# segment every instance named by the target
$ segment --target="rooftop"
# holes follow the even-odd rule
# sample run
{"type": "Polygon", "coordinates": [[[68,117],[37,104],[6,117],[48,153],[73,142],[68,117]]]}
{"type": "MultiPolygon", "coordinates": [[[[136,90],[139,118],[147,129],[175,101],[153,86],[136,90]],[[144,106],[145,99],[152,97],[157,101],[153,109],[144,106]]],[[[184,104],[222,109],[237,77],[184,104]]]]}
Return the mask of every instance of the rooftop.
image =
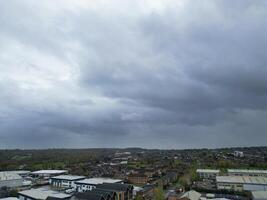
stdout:
{"type": "Polygon", "coordinates": [[[35,171],[31,173],[33,174],[58,174],[67,173],[67,171],[65,170],[38,170],[40,171],[35,171]]]}
{"type": "Polygon", "coordinates": [[[196,172],[201,173],[219,173],[220,171],[221,170],[213,169],[197,169],[196,172]]]}
{"type": "Polygon", "coordinates": [[[228,171],[227,169],[228,173],[258,173],[267,174],[267,170],[254,170],[240,169],[228,169],[228,171]]]}
{"type": "Polygon", "coordinates": [[[111,183],[105,183],[97,185],[97,189],[113,190],[114,192],[114,190],[117,191],[127,191],[129,189],[133,189],[133,186],[129,184],[112,183],[111,183]]]}
{"type": "Polygon", "coordinates": [[[0,198],[0,200],[20,200],[18,198],[14,197],[8,197],[4,198],[0,198]]]}
{"type": "Polygon", "coordinates": [[[252,191],[252,197],[255,199],[264,199],[265,198],[266,200],[267,196],[267,191],[252,191]]]}
{"type": "Polygon", "coordinates": [[[86,179],[78,181],[76,181],[76,183],[81,184],[91,184],[95,185],[105,183],[118,183],[123,181],[119,179],[103,178],[89,178],[91,179],[86,179]]]}
{"type": "Polygon", "coordinates": [[[28,174],[31,172],[27,170],[16,170],[14,171],[5,171],[8,172],[12,172],[20,175],[21,174],[28,174]]]}
{"type": "Polygon", "coordinates": [[[242,176],[217,176],[216,179],[217,182],[226,183],[233,183],[250,184],[254,184],[267,185],[267,178],[265,177],[258,177],[242,176]]]}
{"type": "Polygon", "coordinates": [[[189,190],[191,191],[186,192],[179,197],[180,198],[187,198],[191,200],[199,200],[199,199],[201,196],[201,194],[193,190],[189,190]]]}
{"type": "Polygon", "coordinates": [[[16,173],[7,171],[2,171],[4,172],[0,172],[0,181],[12,180],[21,179],[22,179],[22,177],[16,173]]]}
{"type": "Polygon", "coordinates": [[[39,199],[44,200],[48,197],[63,198],[61,199],[65,198],[69,198],[72,196],[67,194],[66,194],[55,191],[45,188],[37,188],[39,189],[34,189],[26,190],[19,192],[19,194],[24,195],[31,198],[35,199],[39,199]]]}
{"type": "Polygon", "coordinates": [[[53,179],[57,179],[66,180],[71,180],[71,181],[84,179],[85,177],[86,176],[82,176],[70,175],[61,175],[57,176],[51,178],[53,179]]]}
{"type": "Polygon", "coordinates": [[[82,193],[78,193],[75,195],[75,199],[81,199],[85,200],[83,199],[92,200],[99,200],[104,199],[103,195],[94,193],[94,192],[91,191],[87,191],[82,193]]]}

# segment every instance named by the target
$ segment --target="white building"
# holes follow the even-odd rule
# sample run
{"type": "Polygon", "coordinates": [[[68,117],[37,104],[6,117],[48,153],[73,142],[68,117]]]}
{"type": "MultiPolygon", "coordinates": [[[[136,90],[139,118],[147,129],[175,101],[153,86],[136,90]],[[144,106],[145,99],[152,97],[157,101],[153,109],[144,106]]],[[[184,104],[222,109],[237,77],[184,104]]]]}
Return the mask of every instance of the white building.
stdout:
{"type": "Polygon", "coordinates": [[[65,170],[41,170],[37,171],[31,172],[31,175],[35,177],[38,177],[47,179],[54,176],[60,175],[67,174],[67,171],[65,170]]]}
{"type": "Polygon", "coordinates": [[[261,191],[267,190],[267,178],[265,177],[259,177],[241,176],[218,176],[216,177],[217,189],[222,190],[244,191],[252,191],[263,190],[261,191]]]}
{"type": "Polygon", "coordinates": [[[95,186],[100,184],[107,183],[123,183],[123,181],[119,179],[103,178],[89,178],[91,179],[86,179],[78,181],[75,182],[76,186],[76,191],[80,192],[84,192],[89,190],[93,190],[92,189],[97,187],[95,186]]]}
{"type": "Polygon", "coordinates": [[[236,157],[241,157],[239,158],[244,157],[244,153],[241,151],[234,151],[233,155],[236,157]]]}
{"type": "Polygon", "coordinates": [[[33,189],[21,191],[18,194],[19,200],[45,200],[49,197],[58,198],[63,200],[72,198],[71,197],[71,195],[66,194],[51,190],[47,188],[39,188],[37,189],[33,189]]]}
{"type": "Polygon", "coordinates": [[[85,176],[81,176],[67,175],[58,175],[60,176],[51,177],[49,182],[53,187],[66,188],[74,188],[76,187],[75,182],[78,181],[85,179],[85,176]]]}
{"type": "Polygon", "coordinates": [[[221,170],[213,169],[197,169],[196,171],[199,177],[203,179],[214,179],[217,178],[215,177],[219,175],[220,171],[221,170]]]}
{"type": "Polygon", "coordinates": [[[267,170],[254,170],[238,169],[228,169],[227,171],[229,176],[253,176],[258,177],[262,176],[263,177],[267,177],[267,170]]]}
{"type": "Polygon", "coordinates": [[[189,190],[191,191],[186,192],[177,198],[179,199],[188,198],[186,199],[193,200],[200,200],[201,196],[201,194],[200,193],[193,190],[189,190]]]}
{"type": "Polygon", "coordinates": [[[13,188],[15,187],[19,187],[23,185],[23,180],[21,176],[16,173],[8,171],[3,171],[5,172],[0,172],[0,188],[6,186],[4,187],[9,187],[13,188]]]}
{"type": "Polygon", "coordinates": [[[30,173],[30,171],[26,170],[16,170],[14,171],[7,171],[5,172],[10,172],[15,173],[19,175],[23,178],[27,177],[30,173]]]}
{"type": "Polygon", "coordinates": [[[267,191],[253,191],[252,194],[252,199],[255,200],[267,200],[267,191]]]}

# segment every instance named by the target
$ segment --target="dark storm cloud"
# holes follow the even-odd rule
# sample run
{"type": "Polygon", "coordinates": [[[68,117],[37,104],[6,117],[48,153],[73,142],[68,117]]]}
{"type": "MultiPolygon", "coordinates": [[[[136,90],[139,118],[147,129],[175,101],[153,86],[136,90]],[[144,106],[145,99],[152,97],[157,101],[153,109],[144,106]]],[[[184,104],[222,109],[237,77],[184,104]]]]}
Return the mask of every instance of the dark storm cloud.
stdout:
{"type": "Polygon", "coordinates": [[[135,146],[169,148],[209,147],[246,145],[265,145],[267,93],[266,69],[267,59],[265,55],[267,43],[266,31],[267,4],[263,1],[237,1],[233,2],[221,1],[181,1],[177,4],[171,1],[165,2],[147,1],[143,4],[117,1],[111,3],[79,1],[58,1],[58,6],[49,0],[40,3],[29,1],[0,2],[0,67],[1,71],[0,80],[0,148],[28,147],[118,147],[135,146]]]}

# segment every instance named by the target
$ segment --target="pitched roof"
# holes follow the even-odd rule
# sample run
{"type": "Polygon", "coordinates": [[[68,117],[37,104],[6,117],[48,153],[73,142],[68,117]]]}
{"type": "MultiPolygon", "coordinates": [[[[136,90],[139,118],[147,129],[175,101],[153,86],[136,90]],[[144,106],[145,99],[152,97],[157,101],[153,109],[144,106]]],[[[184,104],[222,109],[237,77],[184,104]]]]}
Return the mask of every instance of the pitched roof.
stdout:
{"type": "Polygon", "coordinates": [[[191,191],[185,192],[182,196],[181,194],[180,198],[187,198],[191,200],[199,200],[201,196],[201,194],[193,190],[189,190],[191,191]]]}
{"type": "Polygon", "coordinates": [[[104,183],[99,185],[98,185],[95,187],[102,189],[112,190],[119,191],[127,191],[129,189],[133,189],[133,186],[129,184],[125,184],[113,183],[104,183]]]}
{"type": "Polygon", "coordinates": [[[114,192],[115,191],[101,189],[97,188],[95,188],[91,191],[99,194],[102,194],[105,198],[106,195],[110,195],[111,197],[117,194],[114,192]]]}
{"type": "Polygon", "coordinates": [[[75,195],[75,199],[90,200],[104,200],[106,199],[102,196],[104,195],[94,193],[90,191],[85,191],[87,192],[81,192],[83,193],[80,192],[76,194],[75,195]]]}

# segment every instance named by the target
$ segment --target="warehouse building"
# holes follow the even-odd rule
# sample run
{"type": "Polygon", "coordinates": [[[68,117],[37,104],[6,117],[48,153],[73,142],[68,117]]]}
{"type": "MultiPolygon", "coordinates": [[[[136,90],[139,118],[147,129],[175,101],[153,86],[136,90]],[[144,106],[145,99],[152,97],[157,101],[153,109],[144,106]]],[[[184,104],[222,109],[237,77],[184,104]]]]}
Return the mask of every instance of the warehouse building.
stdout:
{"type": "Polygon", "coordinates": [[[65,170],[41,170],[32,172],[31,173],[32,176],[38,178],[36,177],[41,178],[48,179],[54,176],[60,175],[67,174],[67,171],[65,170]]]}
{"type": "Polygon", "coordinates": [[[8,187],[12,188],[19,187],[23,185],[23,180],[21,176],[16,173],[8,171],[0,172],[0,188],[3,187],[8,187]]]}
{"type": "Polygon", "coordinates": [[[111,183],[104,183],[102,184],[96,185],[97,189],[110,191],[114,191],[116,194],[116,200],[132,200],[133,198],[133,186],[129,184],[111,183]]]}
{"type": "Polygon", "coordinates": [[[253,191],[252,194],[252,200],[267,200],[267,191],[253,191]]]}
{"type": "Polygon", "coordinates": [[[83,192],[94,189],[97,185],[105,183],[123,183],[123,181],[119,179],[103,178],[89,178],[91,179],[86,179],[78,181],[75,182],[76,186],[76,191],[81,192],[83,192]]]}
{"type": "Polygon", "coordinates": [[[51,190],[47,188],[40,188],[36,189],[33,189],[21,191],[18,194],[19,200],[44,200],[53,199],[62,200],[66,200],[71,198],[71,195],[66,194],[51,190]]]}
{"type": "Polygon", "coordinates": [[[229,176],[247,176],[262,177],[267,177],[267,170],[254,170],[238,169],[228,169],[227,171],[229,176]]]}
{"type": "Polygon", "coordinates": [[[26,170],[17,170],[13,171],[5,171],[8,172],[15,173],[19,175],[23,178],[27,177],[30,173],[30,171],[26,170]]]}
{"type": "Polygon", "coordinates": [[[241,176],[218,176],[216,177],[217,189],[222,190],[242,191],[263,191],[267,190],[267,178],[265,177],[259,177],[241,176]]]}
{"type": "Polygon", "coordinates": [[[59,188],[74,188],[76,187],[75,182],[78,181],[85,179],[85,177],[83,176],[66,175],[60,175],[58,176],[52,177],[49,182],[51,186],[59,188]]]}
{"type": "Polygon", "coordinates": [[[215,180],[216,178],[216,176],[218,176],[220,172],[220,170],[214,169],[197,169],[196,171],[198,176],[202,179],[211,179],[215,180]]]}

